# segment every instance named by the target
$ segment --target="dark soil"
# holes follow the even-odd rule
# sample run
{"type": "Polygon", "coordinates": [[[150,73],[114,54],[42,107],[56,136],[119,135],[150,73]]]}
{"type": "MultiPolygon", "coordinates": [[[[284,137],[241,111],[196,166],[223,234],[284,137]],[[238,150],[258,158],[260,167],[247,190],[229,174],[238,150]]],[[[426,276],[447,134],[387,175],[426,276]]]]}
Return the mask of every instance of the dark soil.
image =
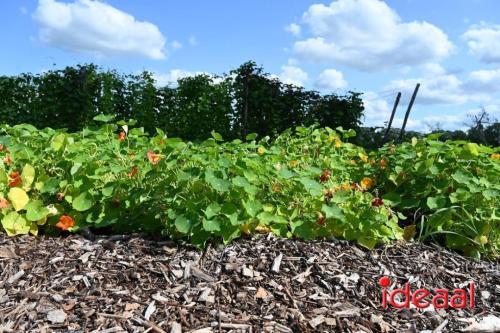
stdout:
{"type": "Polygon", "coordinates": [[[499,262],[475,261],[437,247],[420,244],[399,244],[368,251],[346,242],[305,242],[275,238],[270,235],[258,235],[251,239],[241,239],[228,246],[214,245],[203,251],[163,241],[155,241],[133,236],[99,236],[93,241],[77,236],[57,238],[23,236],[8,238],[0,233],[0,332],[197,332],[419,332],[423,330],[455,332],[468,328],[477,331],[481,325],[492,331],[500,315],[500,283],[499,262]],[[377,280],[383,276],[389,276],[392,283],[389,289],[398,288],[410,280],[413,291],[420,287],[445,289],[468,288],[470,280],[475,283],[476,306],[472,309],[428,309],[424,311],[413,308],[401,310],[381,307],[382,292],[377,280]]]}

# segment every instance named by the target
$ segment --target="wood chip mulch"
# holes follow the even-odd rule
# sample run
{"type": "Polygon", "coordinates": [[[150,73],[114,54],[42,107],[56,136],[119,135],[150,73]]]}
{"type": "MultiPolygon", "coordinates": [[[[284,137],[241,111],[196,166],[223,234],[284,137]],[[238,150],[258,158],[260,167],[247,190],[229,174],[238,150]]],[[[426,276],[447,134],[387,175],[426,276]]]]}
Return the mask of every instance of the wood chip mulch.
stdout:
{"type": "Polygon", "coordinates": [[[213,245],[203,251],[165,241],[155,241],[135,236],[100,236],[92,241],[77,235],[59,238],[21,236],[9,238],[0,233],[0,332],[167,332],[171,333],[250,332],[422,332],[495,331],[500,317],[500,283],[499,262],[475,261],[437,247],[420,244],[399,244],[368,251],[343,241],[306,242],[276,238],[271,235],[258,235],[250,239],[240,239],[227,246],[213,245]],[[381,288],[377,283],[381,276],[389,276],[397,289],[410,280],[413,291],[421,286],[431,289],[442,288],[451,290],[468,286],[470,280],[475,282],[476,307],[472,309],[381,309],[381,288]]]}

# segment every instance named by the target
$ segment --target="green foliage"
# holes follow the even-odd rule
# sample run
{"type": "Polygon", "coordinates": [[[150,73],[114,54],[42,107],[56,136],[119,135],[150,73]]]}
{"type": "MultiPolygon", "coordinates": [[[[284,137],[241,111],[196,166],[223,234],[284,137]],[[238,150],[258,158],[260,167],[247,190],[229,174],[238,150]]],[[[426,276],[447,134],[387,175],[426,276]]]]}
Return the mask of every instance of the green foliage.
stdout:
{"type": "MultiPolygon", "coordinates": [[[[147,71],[134,75],[123,75],[113,71],[103,71],[94,65],[83,65],[45,72],[37,75],[27,74],[12,77],[0,76],[0,122],[12,125],[26,123],[33,124],[39,128],[65,128],[73,133],[102,120],[93,118],[99,114],[110,114],[121,120],[135,119],[138,127],[151,134],[156,133],[157,127],[171,136],[193,141],[202,141],[210,137],[213,130],[226,139],[244,139],[248,133],[256,133],[261,137],[274,136],[290,127],[311,125],[316,122],[322,126],[356,128],[363,114],[363,105],[358,93],[349,93],[345,96],[330,95],[322,96],[316,92],[285,84],[267,74],[253,62],[248,62],[221,78],[203,74],[179,79],[176,86],[159,87],[156,83],[153,74],[147,71]]],[[[52,145],[56,148],[62,144],[63,137],[54,138],[52,145]]]]}
{"type": "Polygon", "coordinates": [[[482,253],[497,256],[500,243],[498,206],[499,194],[500,156],[491,148],[465,142],[440,142],[433,139],[416,139],[398,146],[388,145],[379,150],[368,153],[361,147],[344,142],[354,131],[298,127],[295,131],[288,130],[273,140],[266,138],[256,141],[251,134],[247,143],[237,140],[221,142],[221,134],[213,132],[211,138],[197,144],[169,137],[160,131],[154,136],[147,136],[140,130],[122,122],[113,125],[107,117],[99,117],[103,125],[71,134],[61,130],[48,129],[40,130],[28,125],[0,126],[0,204],[0,219],[7,234],[33,233],[65,225],[75,232],[84,227],[109,227],[118,232],[143,231],[189,241],[201,247],[210,239],[218,239],[227,243],[245,233],[258,232],[272,232],[280,236],[308,239],[333,236],[355,241],[368,248],[395,240],[410,239],[433,240],[469,254],[482,253]],[[126,130],[125,138],[117,135],[126,130]],[[76,225],[67,225],[72,218],[76,225]]]}

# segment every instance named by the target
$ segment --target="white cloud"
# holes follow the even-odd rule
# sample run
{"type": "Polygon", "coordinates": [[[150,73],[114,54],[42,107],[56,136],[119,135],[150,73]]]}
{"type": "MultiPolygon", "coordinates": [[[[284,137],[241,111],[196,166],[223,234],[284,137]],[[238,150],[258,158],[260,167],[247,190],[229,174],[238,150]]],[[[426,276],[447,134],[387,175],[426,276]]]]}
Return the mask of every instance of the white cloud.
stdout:
{"type": "Polygon", "coordinates": [[[482,70],[474,71],[470,73],[467,80],[465,84],[467,89],[479,92],[488,93],[493,93],[500,92],[500,69],[495,70],[482,70]]]}
{"type": "Polygon", "coordinates": [[[136,20],[132,15],[119,10],[104,2],[93,0],[77,0],[71,3],[60,2],[53,0],[39,0],[37,8],[33,16],[40,26],[39,37],[42,42],[59,48],[76,52],[85,52],[100,55],[132,54],[145,56],[156,60],[165,58],[164,47],[166,40],[156,25],[148,22],[136,20]]]}
{"type": "Polygon", "coordinates": [[[173,69],[166,73],[154,73],[154,78],[158,86],[176,86],[178,80],[184,78],[203,74],[210,75],[210,74],[206,72],[196,71],[189,71],[178,69],[173,69]]]}
{"type": "Polygon", "coordinates": [[[183,47],[182,43],[178,42],[180,41],[175,40],[173,41],[172,41],[170,45],[171,45],[172,49],[177,50],[182,48],[183,47]]]}
{"type": "Polygon", "coordinates": [[[327,90],[334,90],[342,88],[345,88],[348,84],[346,80],[344,80],[342,72],[334,69],[325,69],[318,77],[315,83],[315,86],[320,89],[327,90]]]}
{"type": "Polygon", "coordinates": [[[408,102],[417,83],[421,84],[415,103],[428,105],[443,104],[463,104],[470,101],[472,97],[467,95],[464,95],[462,89],[462,82],[455,75],[449,74],[445,74],[440,76],[393,80],[383,89],[398,91],[403,92],[403,100],[408,102]]]}
{"type": "Polygon", "coordinates": [[[281,67],[282,71],[280,75],[279,74],[279,78],[283,83],[288,84],[292,84],[298,86],[303,86],[305,82],[309,80],[308,74],[303,70],[299,67],[295,65],[290,64],[286,65],[285,65],[281,67]]]}
{"type": "Polygon", "coordinates": [[[191,36],[188,41],[188,43],[192,46],[197,46],[198,44],[198,42],[195,36],[191,36]]]}
{"type": "Polygon", "coordinates": [[[299,57],[316,62],[334,62],[339,63],[363,70],[375,70],[400,65],[417,65],[441,59],[449,55],[453,48],[453,44],[448,39],[447,35],[437,27],[427,22],[402,22],[401,18],[384,2],[377,0],[339,0],[333,2],[329,5],[317,4],[310,6],[307,12],[303,14],[303,20],[310,29],[312,37],[295,43],[294,50],[299,57]]]}
{"type": "Polygon", "coordinates": [[[500,63],[500,25],[488,25],[484,24],[471,26],[461,37],[467,42],[470,52],[482,61],[486,63],[500,63]]]}
{"type": "MultiPolygon", "coordinates": [[[[429,132],[438,125],[441,129],[448,130],[465,129],[464,123],[467,117],[467,112],[461,112],[457,114],[443,113],[438,115],[419,117],[419,119],[415,119],[416,114],[415,108],[407,121],[406,130],[425,132],[429,132]]],[[[364,124],[365,126],[386,128],[391,114],[394,101],[394,97],[384,98],[373,92],[369,92],[363,95],[363,99],[365,108],[365,115],[364,124]]],[[[394,128],[401,128],[404,120],[404,115],[407,109],[400,104],[397,111],[391,127],[394,128]]]]}
{"type": "Polygon", "coordinates": [[[291,23],[285,27],[285,31],[286,31],[293,35],[294,36],[296,36],[300,35],[301,31],[301,26],[295,23],[291,23]]]}
{"type": "Polygon", "coordinates": [[[421,66],[422,74],[419,78],[413,78],[393,80],[383,88],[384,90],[397,92],[399,91],[403,92],[402,103],[408,103],[415,87],[417,83],[421,84],[416,100],[416,104],[431,105],[435,105],[439,104],[448,105],[462,105],[466,103],[482,103],[491,101],[491,92],[484,88],[489,85],[490,89],[496,85],[494,71],[479,71],[470,73],[468,78],[465,80],[460,79],[457,75],[449,73],[441,66],[435,63],[429,63],[421,66]],[[480,82],[479,77],[483,78],[480,82]]]}
{"type": "Polygon", "coordinates": [[[368,92],[363,94],[364,110],[365,119],[364,124],[367,126],[384,126],[384,122],[388,121],[390,116],[391,109],[387,100],[379,97],[377,93],[372,92],[368,92]]]}

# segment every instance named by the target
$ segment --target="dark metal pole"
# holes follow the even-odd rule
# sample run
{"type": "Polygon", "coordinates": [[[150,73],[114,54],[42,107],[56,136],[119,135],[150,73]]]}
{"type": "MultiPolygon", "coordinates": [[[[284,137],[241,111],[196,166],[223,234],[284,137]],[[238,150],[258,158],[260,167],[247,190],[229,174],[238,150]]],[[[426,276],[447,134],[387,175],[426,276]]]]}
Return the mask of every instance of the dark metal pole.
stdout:
{"type": "Polygon", "coordinates": [[[414,91],[407,109],[403,123],[398,140],[401,143],[404,133],[408,118],[414,102],[420,86],[420,83],[417,83],[417,84],[414,91]]]}
{"type": "Polygon", "coordinates": [[[401,96],[402,95],[401,92],[398,92],[393,108],[388,125],[387,129],[383,138],[381,144],[382,145],[387,141],[390,130],[392,125],[393,119],[397,109],[401,96]]]}

